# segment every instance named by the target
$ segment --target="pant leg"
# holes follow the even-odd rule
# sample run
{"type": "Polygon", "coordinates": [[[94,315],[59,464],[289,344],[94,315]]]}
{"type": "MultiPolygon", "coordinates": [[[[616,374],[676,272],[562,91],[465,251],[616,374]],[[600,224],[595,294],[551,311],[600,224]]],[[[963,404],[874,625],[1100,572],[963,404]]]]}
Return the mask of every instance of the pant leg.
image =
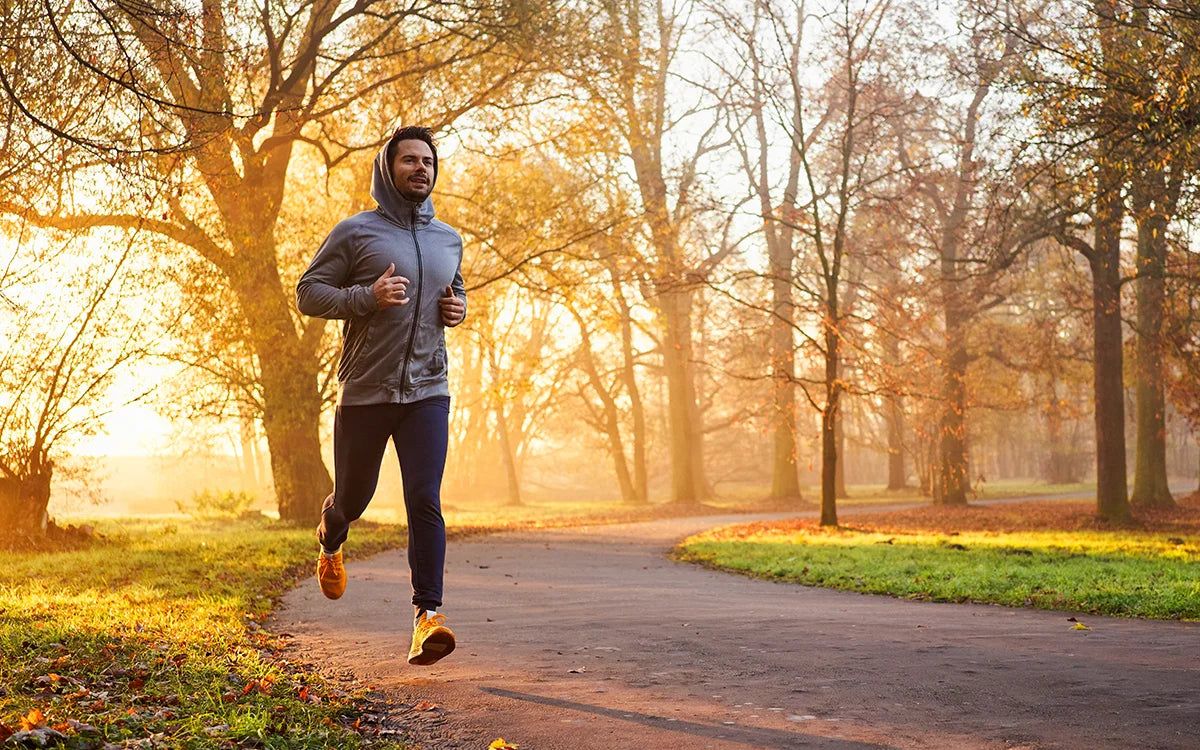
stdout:
{"type": "Polygon", "coordinates": [[[334,436],[334,455],[335,487],[333,493],[325,499],[317,537],[326,550],[336,549],[345,541],[350,523],[359,518],[371,500],[377,485],[381,461],[398,412],[398,405],[381,404],[358,406],[339,406],[335,413],[334,436]]]}
{"type": "Polygon", "coordinates": [[[400,464],[409,531],[408,555],[413,589],[413,604],[420,608],[433,609],[441,607],[446,543],[445,525],[440,506],[440,488],[445,466],[448,442],[449,397],[440,396],[405,405],[405,412],[396,425],[393,438],[400,464]]]}

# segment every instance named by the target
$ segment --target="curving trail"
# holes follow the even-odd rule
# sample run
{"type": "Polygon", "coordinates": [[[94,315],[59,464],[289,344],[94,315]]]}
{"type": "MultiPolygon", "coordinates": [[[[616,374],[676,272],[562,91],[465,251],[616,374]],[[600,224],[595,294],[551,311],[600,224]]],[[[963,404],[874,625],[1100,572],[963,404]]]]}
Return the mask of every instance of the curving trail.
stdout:
{"type": "Polygon", "coordinates": [[[430,668],[405,664],[411,625],[407,562],[403,549],[355,562],[351,535],[348,593],[336,603],[323,599],[313,579],[286,595],[274,628],[290,632],[306,657],[349,670],[400,700],[435,702],[434,720],[414,720],[412,740],[425,748],[483,748],[500,736],[526,750],[820,748],[847,750],[862,748],[1171,748],[1200,748],[1200,623],[1122,620],[1079,615],[1093,630],[1071,630],[1068,613],[907,601],[748,579],[668,561],[664,553],[682,537],[714,526],[782,516],[740,515],[491,535],[449,544],[444,610],[460,641],[454,654],[430,668]]]}

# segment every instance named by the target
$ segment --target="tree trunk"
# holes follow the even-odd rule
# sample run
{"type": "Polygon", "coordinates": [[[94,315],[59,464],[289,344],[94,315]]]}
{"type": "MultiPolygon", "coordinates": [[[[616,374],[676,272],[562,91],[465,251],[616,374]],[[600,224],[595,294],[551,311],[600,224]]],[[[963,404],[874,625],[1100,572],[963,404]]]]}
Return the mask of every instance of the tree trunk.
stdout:
{"type": "MultiPolygon", "coordinates": [[[[802,499],[797,465],[796,414],[794,371],[795,351],[790,280],[790,268],[782,267],[772,251],[774,314],[771,324],[771,371],[773,387],[774,456],[773,460],[771,497],[797,502],[802,499]],[[778,273],[787,273],[787,277],[779,278],[778,273]]],[[[786,265],[790,266],[790,255],[786,265]]]]}
{"type": "Polygon", "coordinates": [[[834,324],[832,313],[827,311],[826,315],[824,340],[825,344],[825,378],[826,400],[822,415],[822,435],[821,508],[820,525],[837,527],[838,523],[836,505],[836,472],[839,459],[837,448],[836,432],[841,386],[839,379],[840,338],[834,324]]]}
{"type": "Polygon", "coordinates": [[[904,418],[902,398],[897,395],[891,395],[887,399],[886,421],[887,425],[888,463],[888,481],[887,490],[899,490],[906,488],[906,476],[903,441],[904,427],[904,418]]]}
{"type": "Polygon", "coordinates": [[[639,503],[648,503],[647,437],[645,413],[636,377],[633,342],[632,319],[629,307],[614,273],[614,286],[622,317],[622,340],[623,378],[630,401],[630,408],[633,431],[632,455],[634,492],[635,501],[639,503]]]}
{"type": "Polygon", "coordinates": [[[45,534],[48,523],[47,509],[50,497],[52,467],[45,467],[29,475],[17,478],[11,477],[0,477],[0,527],[5,529],[6,539],[10,544],[19,537],[39,538],[45,534]]]}
{"type": "Polygon", "coordinates": [[[239,426],[238,453],[243,489],[256,495],[262,490],[257,473],[255,444],[256,440],[255,422],[244,405],[239,407],[239,426]]]}
{"type": "Polygon", "coordinates": [[[281,520],[307,524],[318,523],[323,501],[333,489],[333,483],[323,462],[319,433],[321,402],[317,386],[318,378],[316,363],[312,358],[299,356],[294,352],[259,347],[258,355],[262,373],[261,382],[264,401],[264,430],[268,444],[276,497],[281,520]]]}
{"type": "Polygon", "coordinates": [[[1134,209],[1138,222],[1137,255],[1138,278],[1135,283],[1137,308],[1136,371],[1136,431],[1135,468],[1131,504],[1146,507],[1176,507],[1169,489],[1166,462],[1165,382],[1161,340],[1164,315],[1167,217],[1162,209],[1165,190],[1161,171],[1143,177],[1141,185],[1135,187],[1134,209]]]}
{"type": "Polygon", "coordinates": [[[672,288],[661,292],[659,297],[664,327],[664,367],[668,389],[668,404],[672,466],[672,502],[689,504],[698,503],[704,499],[704,481],[702,467],[698,464],[701,441],[692,369],[691,312],[691,291],[686,289],[672,288]]]}
{"type": "Polygon", "coordinates": [[[935,503],[948,505],[966,505],[969,486],[966,445],[966,389],[965,385],[968,357],[965,338],[965,314],[960,308],[956,289],[949,289],[947,293],[945,314],[947,355],[943,383],[944,404],[940,430],[938,482],[940,486],[935,494],[935,503]]]}
{"type": "Polygon", "coordinates": [[[605,416],[606,430],[608,434],[608,446],[614,465],[623,502],[630,504],[640,504],[644,502],[638,495],[628,465],[619,428],[616,412],[605,404],[605,416]]]}
{"type": "Polygon", "coordinates": [[[623,501],[627,503],[636,503],[640,501],[629,469],[620,428],[619,410],[613,395],[606,386],[596,364],[587,323],[582,314],[572,306],[570,310],[580,330],[581,342],[579,355],[593,391],[601,401],[606,444],[613,462],[623,501]]]}
{"type": "Polygon", "coordinates": [[[1102,166],[1098,178],[1097,216],[1093,251],[1089,257],[1093,280],[1094,344],[1094,393],[1097,457],[1097,513],[1102,517],[1115,520],[1129,518],[1125,446],[1124,397],[1122,378],[1123,359],[1120,299],[1120,231],[1124,211],[1120,172],[1109,166],[1102,166]]]}
{"type": "MultiPolygon", "coordinates": [[[[793,232],[789,224],[780,228],[774,221],[771,210],[769,192],[764,174],[761,187],[764,218],[768,222],[769,268],[772,290],[772,317],[770,323],[772,395],[773,402],[774,448],[771,497],[797,503],[802,500],[798,469],[798,450],[796,437],[797,417],[796,410],[794,305],[792,291],[794,252],[792,245],[793,232]]],[[[797,164],[792,164],[784,204],[789,208],[794,207],[797,164]]],[[[761,160],[761,170],[766,171],[765,134],[760,134],[764,152],[761,160]]]]}
{"type": "Polygon", "coordinates": [[[298,335],[278,273],[272,245],[268,250],[261,247],[245,248],[235,259],[240,273],[232,274],[231,281],[248,324],[251,342],[258,360],[263,398],[263,425],[268,444],[276,497],[281,520],[309,524],[318,523],[323,502],[334,487],[323,461],[319,433],[321,405],[317,359],[298,335]]]}
{"type": "Polygon", "coordinates": [[[837,498],[842,499],[849,497],[846,488],[845,471],[847,455],[845,448],[845,436],[844,429],[845,407],[844,398],[840,397],[838,410],[834,428],[835,432],[836,452],[838,459],[835,472],[835,493],[837,498]]]}
{"type": "Polygon", "coordinates": [[[514,452],[502,401],[498,401],[496,408],[497,424],[501,445],[501,452],[507,480],[508,495],[506,504],[513,507],[522,505],[519,478],[516,459],[514,452]]]}
{"type": "Polygon", "coordinates": [[[1043,463],[1043,479],[1051,484],[1066,484],[1078,481],[1075,471],[1073,441],[1065,439],[1062,414],[1062,403],[1057,394],[1057,385],[1052,375],[1048,384],[1045,414],[1047,429],[1046,459],[1043,463]]]}

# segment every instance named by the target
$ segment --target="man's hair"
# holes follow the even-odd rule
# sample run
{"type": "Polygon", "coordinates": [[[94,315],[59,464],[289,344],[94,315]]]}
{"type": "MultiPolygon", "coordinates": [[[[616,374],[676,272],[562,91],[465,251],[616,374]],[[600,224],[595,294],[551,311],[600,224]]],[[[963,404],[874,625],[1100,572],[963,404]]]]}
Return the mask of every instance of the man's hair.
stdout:
{"type": "Polygon", "coordinates": [[[396,145],[401,140],[418,140],[424,142],[430,147],[433,157],[433,178],[436,183],[438,167],[438,160],[437,149],[433,137],[433,132],[430,128],[422,126],[403,126],[396,129],[389,142],[387,155],[389,168],[394,164],[396,145]]]}

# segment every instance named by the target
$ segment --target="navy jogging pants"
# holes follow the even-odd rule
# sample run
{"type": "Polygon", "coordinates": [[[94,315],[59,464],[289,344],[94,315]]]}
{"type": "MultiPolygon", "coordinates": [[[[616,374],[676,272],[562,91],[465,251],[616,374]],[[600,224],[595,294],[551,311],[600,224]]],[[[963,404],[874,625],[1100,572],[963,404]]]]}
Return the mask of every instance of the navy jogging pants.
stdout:
{"type": "Polygon", "coordinates": [[[337,549],[345,541],[350,523],[362,516],[375,491],[388,438],[393,441],[399,460],[408,525],[408,556],[413,592],[413,604],[422,609],[435,609],[441,606],[446,542],[445,526],[440,504],[440,487],[444,472],[448,443],[449,396],[437,396],[413,403],[348,406],[338,406],[335,416],[334,439],[335,488],[324,504],[318,538],[325,550],[337,549]]]}

